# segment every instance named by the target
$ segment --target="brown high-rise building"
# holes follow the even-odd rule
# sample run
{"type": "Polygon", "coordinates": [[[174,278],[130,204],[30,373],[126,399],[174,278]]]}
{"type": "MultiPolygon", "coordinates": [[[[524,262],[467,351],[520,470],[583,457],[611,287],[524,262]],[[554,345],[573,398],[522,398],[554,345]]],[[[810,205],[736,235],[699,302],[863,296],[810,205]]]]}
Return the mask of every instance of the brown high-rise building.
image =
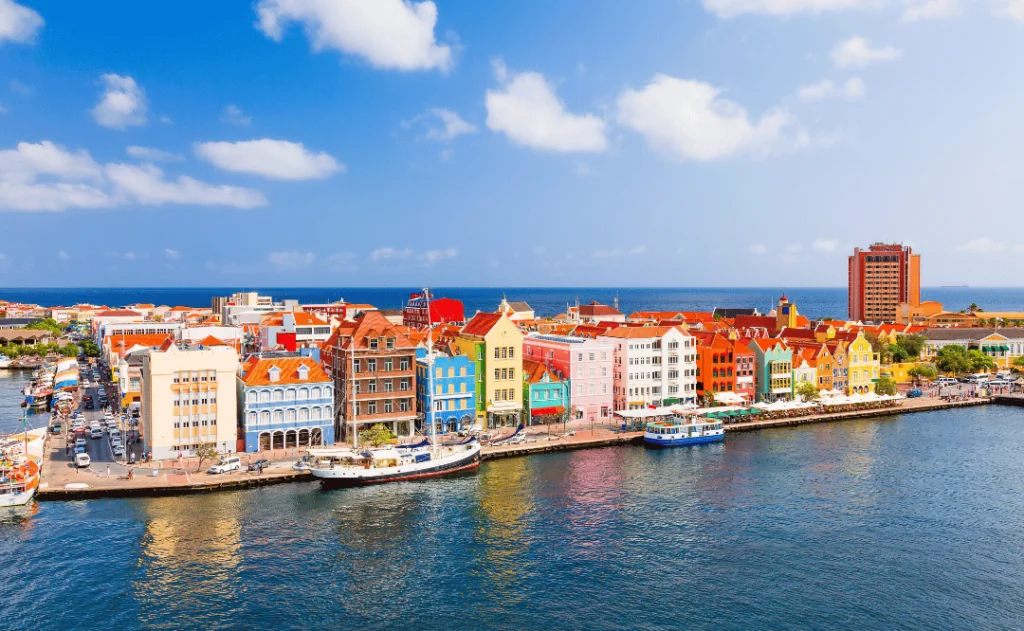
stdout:
{"type": "Polygon", "coordinates": [[[909,245],[874,243],[866,251],[856,247],[853,255],[849,257],[848,300],[848,315],[851,320],[878,322],[896,322],[897,305],[904,302],[913,307],[920,305],[920,255],[913,254],[909,245]]]}

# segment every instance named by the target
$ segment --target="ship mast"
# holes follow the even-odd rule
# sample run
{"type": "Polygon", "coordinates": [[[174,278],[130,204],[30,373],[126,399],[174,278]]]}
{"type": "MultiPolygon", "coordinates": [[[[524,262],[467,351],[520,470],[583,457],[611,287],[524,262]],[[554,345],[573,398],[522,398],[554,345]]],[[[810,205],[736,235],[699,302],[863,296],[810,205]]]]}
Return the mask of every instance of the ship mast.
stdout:
{"type": "Polygon", "coordinates": [[[426,308],[428,335],[427,364],[428,367],[427,384],[428,399],[431,404],[426,412],[429,420],[432,438],[431,442],[434,457],[436,457],[437,449],[437,436],[434,416],[433,412],[434,402],[434,392],[432,386],[433,373],[434,353],[432,338],[432,319],[430,309],[430,297],[429,288],[424,288],[423,290],[426,303],[426,308]]]}

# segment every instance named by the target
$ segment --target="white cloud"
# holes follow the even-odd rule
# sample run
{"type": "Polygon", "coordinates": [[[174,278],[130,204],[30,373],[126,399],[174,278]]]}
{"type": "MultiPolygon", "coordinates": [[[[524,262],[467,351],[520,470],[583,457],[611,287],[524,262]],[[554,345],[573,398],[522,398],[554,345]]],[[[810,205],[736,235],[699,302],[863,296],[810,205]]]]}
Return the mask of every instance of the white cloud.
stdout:
{"type": "Polygon", "coordinates": [[[0,106],[0,115],[7,114],[8,112],[7,108],[1,105],[0,106]]]}
{"type": "Polygon", "coordinates": [[[239,107],[233,104],[229,104],[224,109],[220,117],[221,121],[236,125],[242,126],[249,125],[252,119],[251,116],[247,116],[239,107]]]}
{"type": "Polygon", "coordinates": [[[465,121],[455,112],[441,108],[432,108],[429,113],[441,120],[444,128],[440,128],[431,126],[426,133],[426,138],[431,140],[446,141],[451,141],[461,135],[477,133],[477,127],[465,121]]]}
{"type": "Polygon", "coordinates": [[[954,16],[959,14],[961,9],[959,0],[903,0],[905,7],[902,17],[902,21],[911,22],[932,19],[940,19],[954,16]]]}
{"type": "Polygon", "coordinates": [[[0,0],[0,43],[7,41],[26,43],[33,41],[38,30],[44,25],[44,21],[40,14],[34,10],[17,3],[12,0],[0,0]]]}
{"type": "Polygon", "coordinates": [[[71,258],[69,254],[65,251],[64,250],[60,250],[57,254],[57,258],[62,261],[66,261],[70,259],[71,258]]]}
{"type": "Polygon", "coordinates": [[[442,250],[430,250],[422,254],[420,258],[429,265],[431,265],[439,261],[456,258],[458,254],[458,250],[454,248],[449,248],[442,250]]]}
{"type": "Polygon", "coordinates": [[[30,85],[23,83],[16,79],[12,79],[9,83],[10,89],[22,95],[28,95],[34,93],[34,87],[30,85]]]}
{"type": "Polygon", "coordinates": [[[642,135],[651,147],[677,159],[707,161],[726,158],[744,154],[765,155],[806,145],[808,141],[803,131],[791,136],[786,133],[794,124],[794,119],[784,110],[772,110],[757,121],[751,121],[745,109],[733,102],[719,97],[720,89],[706,83],[658,74],[641,90],[625,89],[617,100],[617,119],[620,124],[642,135]]]}
{"type": "Polygon", "coordinates": [[[747,250],[752,254],[759,255],[763,255],[768,253],[768,249],[765,245],[761,244],[752,244],[747,250]]]}
{"type": "Polygon", "coordinates": [[[196,147],[196,154],[221,169],[232,172],[253,174],[273,179],[292,180],[322,179],[343,171],[346,167],[325,152],[314,153],[305,149],[303,143],[295,143],[282,140],[259,139],[239,142],[213,142],[199,143],[196,147]]]}
{"type": "Polygon", "coordinates": [[[839,244],[838,240],[834,239],[827,239],[819,238],[814,241],[812,246],[815,251],[830,253],[837,251],[839,244]]]}
{"type": "Polygon", "coordinates": [[[283,252],[273,252],[268,255],[268,259],[273,266],[283,270],[291,270],[309,267],[315,262],[316,257],[313,253],[294,251],[287,251],[283,252]]]}
{"type": "Polygon", "coordinates": [[[647,247],[642,245],[629,248],[618,248],[607,250],[600,250],[594,251],[592,256],[595,258],[621,258],[637,256],[641,255],[647,252],[647,247]]]}
{"type": "Polygon", "coordinates": [[[384,247],[372,251],[370,255],[370,261],[377,262],[403,260],[407,260],[413,255],[413,251],[409,249],[399,250],[389,247],[384,247]]]}
{"type": "Polygon", "coordinates": [[[61,211],[73,208],[101,208],[136,203],[147,205],[174,203],[201,205],[223,205],[246,208],[267,204],[259,190],[213,185],[183,176],[172,182],[164,180],[161,171],[151,164],[139,165],[117,164],[99,165],[85,150],[69,151],[49,141],[43,141],[37,144],[21,142],[14,149],[0,150],[0,210],[37,211],[61,211]]]}
{"type": "Polygon", "coordinates": [[[451,46],[436,42],[434,31],[437,20],[437,6],[431,1],[416,2],[409,0],[260,0],[256,6],[258,20],[256,27],[273,40],[280,41],[286,28],[293,22],[301,24],[314,50],[335,49],[348,54],[363,57],[375,67],[408,71],[438,69],[445,71],[451,68],[453,61],[451,46]]]}
{"type": "Polygon", "coordinates": [[[801,99],[809,101],[835,97],[839,97],[847,99],[857,99],[862,98],[865,92],[865,86],[863,80],[858,77],[852,77],[841,84],[837,84],[831,80],[824,80],[818,83],[802,87],[798,90],[798,95],[801,99]]]}
{"type": "Polygon", "coordinates": [[[486,94],[487,127],[493,131],[505,133],[514,144],[537,149],[561,152],[601,152],[607,148],[606,121],[592,114],[574,114],[567,112],[552,85],[538,72],[510,73],[500,61],[494,63],[497,80],[503,84],[500,89],[488,90],[486,94]]]}
{"type": "Polygon", "coordinates": [[[180,251],[168,248],[164,250],[164,256],[168,259],[172,260],[176,260],[181,259],[182,255],[180,251]]]}
{"type": "Polygon", "coordinates": [[[130,156],[137,159],[154,162],[163,161],[171,162],[184,160],[184,156],[180,154],[142,146],[127,146],[126,153],[130,156]]]}
{"type": "Polygon", "coordinates": [[[873,8],[879,6],[880,0],[701,0],[705,10],[713,13],[723,18],[730,18],[745,14],[784,15],[789,15],[801,13],[810,13],[817,14],[831,11],[873,8]]]}
{"type": "Polygon", "coordinates": [[[101,78],[104,88],[100,101],[91,111],[94,119],[102,126],[114,129],[122,129],[128,126],[136,126],[145,124],[148,106],[144,92],[131,77],[114,74],[104,74],[101,78]]]}
{"type": "Polygon", "coordinates": [[[163,124],[168,125],[173,124],[173,120],[168,116],[167,115],[164,115],[160,116],[159,121],[163,124]]]}
{"type": "Polygon", "coordinates": [[[1005,16],[1019,22],[1024,22],[1024,0],[1006,0],[1001,4],[1003,5],[997,13],[1005,16]]]}
{"type": "Polygon", "coordinates": [[[246,209],[266,205],[267,201],[261,192],[251,189],[225,185],[213,185],[182,175],[176,181],[165,180],[161,170],[150,164],[139,165],[119,164],[110,164],[105,167],[105,175],[113,184],[115,193],[142,205],[182,204],[210,206],[228,206],[246,209]]]}
{"type": "Polygon", "coordinates": [[[892,46],[885,46],[873,47],[870,41],[863,37],[855,36],[837,45],[833,50],[831,54],[832,59],[836,66],[841,68],[856,67],[865,67],[875,62],[896,60],[902,56],[902,51],[892,46]]]}
{"type": "Polygon", "coordinates": [[[791,263],[803,260],[800,254],[803,250],[803,245],[798,243],[787,245],[779,255],[779,259],[784,262],[791,263]]]}
{"type": "Polygon", "coordinates": [[[956,247],[956,251],[960,252],[976,254],[987,254],[1000,252],[1004,250],[1006,246],[1003,242],[994,240],[987,237],[978,237],[956,247]]]}

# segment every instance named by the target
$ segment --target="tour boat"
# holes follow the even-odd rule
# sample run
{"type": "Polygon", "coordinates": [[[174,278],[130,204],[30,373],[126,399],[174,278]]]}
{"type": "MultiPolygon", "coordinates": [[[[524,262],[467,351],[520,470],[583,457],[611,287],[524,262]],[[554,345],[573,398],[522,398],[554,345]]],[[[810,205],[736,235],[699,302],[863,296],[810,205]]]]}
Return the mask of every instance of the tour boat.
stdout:
{"type": "Polygon", "coordinates": [[[10,367],[12,363],[12,360],[0,352],[0,369],[5,369],[10,367]]]}
{"type": "Polygon", "coordinates": [[[698,416],[671,416],[657,421],[653,421],[647,424],[644,435],[645,446],[655,448],[673,447],[724,441],[724,429],[720,422],[710,421],[698,416]]]}
{"type": "Polygon", "coordinates": [[[429,478],[469,470],[480,466],[480,444],[474,437],[462,443],[434,448],[405,449],[393,446],[363,450],[344,447],[335,449],[309,449],[310,460],[309,472],[326,486],[352,487],[380,483],[429,478]]]}

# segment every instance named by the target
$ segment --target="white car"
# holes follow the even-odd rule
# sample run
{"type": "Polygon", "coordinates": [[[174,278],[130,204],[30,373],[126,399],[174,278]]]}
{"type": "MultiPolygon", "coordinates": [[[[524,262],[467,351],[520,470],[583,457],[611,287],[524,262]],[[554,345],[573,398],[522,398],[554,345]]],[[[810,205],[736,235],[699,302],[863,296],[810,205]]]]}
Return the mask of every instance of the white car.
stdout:
{"type": "Polygon", "coordinates": [[[237,470],[241,468],[240,458],[236,457],[230,457],[221,460],[219,463],[211,467],[209,471],[210,474],[217,474],[226,473],[230,471],[237,470]]]}
{"type": "Polygon", "coordinates": [[[112,451],[115,456],[123,456],[125,452],[123,446],[122,446],[118,444],[114,446],[112,451]]]}
{"type": "Polygon", "coordinates": [[[91,459],[87,453],[77,453],[75,457],[74,463],[76,467],[81,468],[89,467],[91,463],[91,459]]]}

